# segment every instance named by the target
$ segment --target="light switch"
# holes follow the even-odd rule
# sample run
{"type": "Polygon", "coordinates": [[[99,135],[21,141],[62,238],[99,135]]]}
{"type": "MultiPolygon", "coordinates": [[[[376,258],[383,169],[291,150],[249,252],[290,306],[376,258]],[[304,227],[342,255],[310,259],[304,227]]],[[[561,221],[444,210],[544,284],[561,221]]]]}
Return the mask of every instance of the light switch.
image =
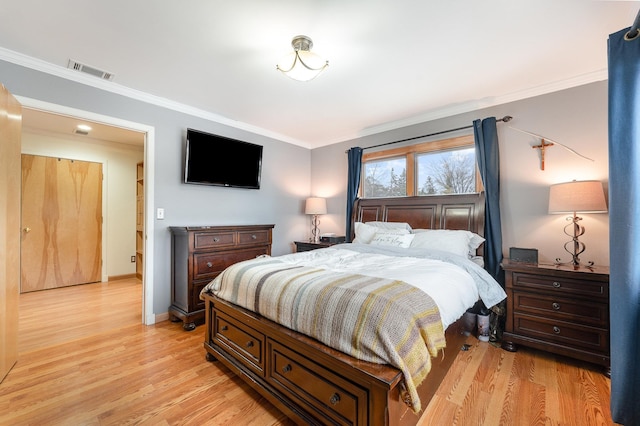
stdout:
{"type": "Polygon", "coordinates": [[[165,216],[165,212],[164,208],[157,208],[157,216],[156,216],[158,220],[163,220],[165,216]]]}

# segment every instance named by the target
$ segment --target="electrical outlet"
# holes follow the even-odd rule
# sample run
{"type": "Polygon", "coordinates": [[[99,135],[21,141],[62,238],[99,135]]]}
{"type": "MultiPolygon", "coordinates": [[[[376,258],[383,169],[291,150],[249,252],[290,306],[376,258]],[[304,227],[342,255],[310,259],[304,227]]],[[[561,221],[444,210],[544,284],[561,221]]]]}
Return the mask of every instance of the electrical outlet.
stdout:
{"type": "Polygon", "coordinates": [[[136,260],[135,256],[131,256],[130,261],[132,262],[130,263],[135,263],[136,261],[136,260]]]}

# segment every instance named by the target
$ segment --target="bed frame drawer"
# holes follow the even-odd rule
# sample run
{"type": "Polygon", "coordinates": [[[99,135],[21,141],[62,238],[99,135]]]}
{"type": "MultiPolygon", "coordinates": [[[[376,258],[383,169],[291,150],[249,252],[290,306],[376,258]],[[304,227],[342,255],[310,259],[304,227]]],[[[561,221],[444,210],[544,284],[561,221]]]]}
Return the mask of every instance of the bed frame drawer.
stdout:
{"type": "Polygon", "coordinates": [[[214,343],[226,348],[229,352],[233,353],[238,360],[258,374],[264,377],[264,359],[265,337],[263,334],[245,325],[234,320],[223,313],[216,310],[214,314],[214,325],[212,337],[214,343]]]}
{"type": "Polygon", "coordinates": [[[365,389],[361,388],[317,364],[313,361],[273,341],[268,340],[269,365],[267,373],[267,380],[282,392],[286,394],[293,399],[302,399],[309,405],[313,406],[318,416],[326,418],[328,424],[350,425],[367,424],[367,393],[365,389]]]}

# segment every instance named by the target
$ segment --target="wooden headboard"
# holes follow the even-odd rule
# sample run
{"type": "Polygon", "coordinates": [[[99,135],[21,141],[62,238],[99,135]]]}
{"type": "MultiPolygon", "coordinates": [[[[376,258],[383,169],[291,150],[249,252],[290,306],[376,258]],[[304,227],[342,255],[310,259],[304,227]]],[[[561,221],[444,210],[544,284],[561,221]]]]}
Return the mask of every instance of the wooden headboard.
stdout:
{"type": "MultiPolygon", "coordinates": [[[[353,222],[369,222],[374,221],[397,222],[407,222],[415,229],[441,229],[468,230],[484,237],[485,193],[477,193],[475,194],[460,194],[441,196],[426,196],[382,198],[366,198],[358,199],[354,205],[351,229],[354,230],[353,222]]],[[[483,255],[482,246],[477,255],[483,255]]],[[[352,232],[351,238],[355,237],[352,232]]]]}

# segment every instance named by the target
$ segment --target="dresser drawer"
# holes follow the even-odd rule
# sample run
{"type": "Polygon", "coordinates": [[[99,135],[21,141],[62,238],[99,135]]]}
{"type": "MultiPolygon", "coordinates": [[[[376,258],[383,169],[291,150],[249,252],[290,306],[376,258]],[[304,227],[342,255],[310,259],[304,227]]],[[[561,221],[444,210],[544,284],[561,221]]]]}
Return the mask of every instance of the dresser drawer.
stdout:
{"type": "Polygon", "coordinates": [[[264,358],[265,336],[261,333],[239,322],[234,321],[219,310],[215,310],[214,319],[214,326],[212,336],[214,343],[225,348],[235,355],[238,360],[258,374],[264,377],[264,358]]]}
{"type": "Polygon", "coordinates": [[[572,348],[581,349],[608,355],[609,351],[608,330],[600,328],[557,320],[552,318],[532,316],[518,313],[513,313],[513,333],[518,335],[542,340],[546,342],[559,344],[572,348]]]}
{"type": "Polygon", "coordinates": [[[199,232],[194,234],[194,250],[202,249],[224,247],[231,247],[235,245],[235,231],[220,231],[218,232],[199,232]]]}
{"type": "Polygon", "coordinates": [[[202,281],[194,281],[191,286],[191,295],[190,293],[192,310],[204,309],[205,305],[204,301],[200,299],[200,294],[202,290],[211,280],[207,279],[202,281]]]}
{"type": "Polygon", "coordinates": [[[515,313],[527,313],[538,316],[544,316],[551,319],[556,319],[571,322],[588,324],[602,328],[606,328],[608,324],[608,319],[609,313],[607,305],[603,303],[597,303],[554,296],[548,296],[535,293],[521,292],[513,293],[513,308],[515,313]]]}
{"type": "Polygon", "coordinates": [[[269,365],[267,373],[267,380],[283,393],[294,399],[303,399],[318,411],[313,415],[326,419],[325,423],[343,425],[368,424],[367,413],[367,394],[366,390],[325,369],[311,360],[273,341],[268,340],[269,365]]]}
{"type": "Polygon", "coordinates": [[[263,254],[267,254],[268,247],[249,248],[238,250],[233,250],[208,253],[197,253],[193,255],[194,266],[193,271],[193,276],[194,280],[208,278],[212,279],[229,266],[244,260],[251,259],[263,254]]]}
{"type": "Polygon", "coordinates": [[[242,231],[238,232],[238,245],[255,244],[259,244],[263,243],[266,244],[270,244],[270,232],[265,230],[258,230],[256,231],[242,231]]]}
{"type": "Polygon", "coordinates": [[[560,277],[555,277],[517,272],[513,272],[512,281],[513,290],[522,289],[540,290],[548,294],[561,294],[602,299],[608,299],[608,287],[606,283],[595,281],[575,279],[560,277]]]}

